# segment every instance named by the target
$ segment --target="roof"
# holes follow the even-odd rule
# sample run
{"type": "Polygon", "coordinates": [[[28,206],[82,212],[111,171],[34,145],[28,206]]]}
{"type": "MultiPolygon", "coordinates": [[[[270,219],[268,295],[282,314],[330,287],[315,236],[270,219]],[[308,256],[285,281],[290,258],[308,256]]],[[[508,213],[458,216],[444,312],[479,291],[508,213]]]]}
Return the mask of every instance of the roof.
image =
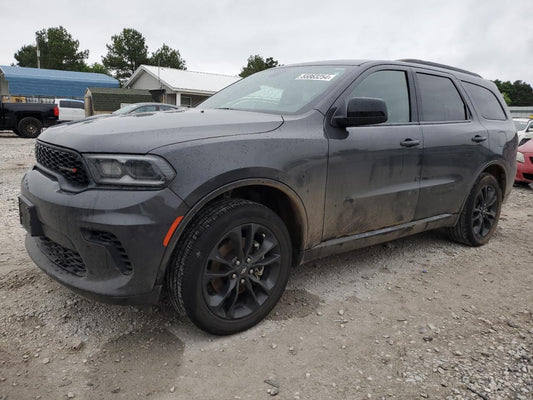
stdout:
{"type": "Polygon", "coordinates": [[[8,82],[10,95],[63,97],[68,98],[77,97],[82,98],[87,87],[91,86],[108,87],[119,87],[119,82],[115,79],[104,74],[58,70],[20,67],[10,66],[0,66],[0,77],[8,82]]]}
{"type": "Polygon", "coordinates": [[[113,88],[90,87],[86,90],[91,93],[93,110],[96,111],[114,111],[121,108],[121,104],[128,103],[153,102],[153,98],[151,94],[148,90],[133,89],[113,88]]]}
{"type": "Polygon", "coordinates": [[[241,79],[240,77],[236,76],[218,74],[202,72],[198,72],[146,65],[141,65],[128,80],[125,84],[126,87],[132,85],[142,73],[147,73],[167,87],[176,92],[184,92],[188,93],[212,95],[225,87],[241,79]]]}

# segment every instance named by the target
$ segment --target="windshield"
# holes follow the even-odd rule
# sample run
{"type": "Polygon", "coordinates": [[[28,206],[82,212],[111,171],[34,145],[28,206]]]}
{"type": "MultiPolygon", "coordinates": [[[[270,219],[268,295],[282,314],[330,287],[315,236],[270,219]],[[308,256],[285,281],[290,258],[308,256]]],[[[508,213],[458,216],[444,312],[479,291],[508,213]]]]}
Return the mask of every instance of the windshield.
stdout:
{"type": "Polygon", "coordinates": [[[316,99],[338,80],[341,75],[346,71],[346,67],[328,66],[300,66],[269,69],[253,75],[238,82],[217,93],[202,103],[199,107],[204,108],[235,109],[240,110],[287,114],[297,113],[316,99]]]}
{"type": "Polygon", "coordinates": [[[520,131],[522,131],[526,129],[528,122],[524,121],[523,121],[514,120],[515,125],[517,130],[520,131]]]}

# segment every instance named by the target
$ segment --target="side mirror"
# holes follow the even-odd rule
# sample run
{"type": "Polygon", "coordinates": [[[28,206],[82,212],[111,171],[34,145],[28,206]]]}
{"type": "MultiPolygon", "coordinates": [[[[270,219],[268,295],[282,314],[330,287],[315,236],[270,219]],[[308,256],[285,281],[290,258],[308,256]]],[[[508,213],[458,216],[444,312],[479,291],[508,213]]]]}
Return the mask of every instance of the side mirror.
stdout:
{"type": "Polygon", "coordinates": [[[334,116],[333,120],[338,126],[345,127],[379,124],[387,121],[388,117],[387,107],[384,99],[360,97],[358,98],[353,98],[349,100],[347,107],[346,115],[342,116],[334,116]]]}

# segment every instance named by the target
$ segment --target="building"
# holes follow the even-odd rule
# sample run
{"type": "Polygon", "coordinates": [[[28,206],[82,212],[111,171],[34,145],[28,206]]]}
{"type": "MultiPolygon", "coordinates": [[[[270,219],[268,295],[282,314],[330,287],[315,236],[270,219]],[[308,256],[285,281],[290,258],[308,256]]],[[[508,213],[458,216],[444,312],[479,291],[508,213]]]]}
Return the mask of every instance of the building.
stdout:
{"type": "Polygon", "coordinates": [[[114,88],[88,87],[85,93],[85,115],[88,116],[103,114],[108,114],[120,108],[126,104],[146,102],[154,102],[154,98],[150,91],[137,89],[114,88]]]}
{"type": "Polygon", "coordinates": [[[137,89],[152,90],[152,91],[160,89],[164,91],[162,101],[165,103],[193,107],[197,105],[207,98],[227,86],[239,80],[240,77],[234,76],[183,70],[153,66],[141,65],[125,83],[124,87],[137,89]]]}
{"type": "Polygon", "coordinates": [[[12,101],[42,102],[50,101],[55,98],[64,98],[83,99],[87,87],[94,87],[119,88],[119,81],[104,74],[45,69],[30,68],[10,66],[0,66],[0,93],[3,101],[7,102],[12,101]]]}
{"type": "Polygon", "coordinates": [[[512,117],[533,118],[533,106],[513,106],[509,108],[512,117]]]}

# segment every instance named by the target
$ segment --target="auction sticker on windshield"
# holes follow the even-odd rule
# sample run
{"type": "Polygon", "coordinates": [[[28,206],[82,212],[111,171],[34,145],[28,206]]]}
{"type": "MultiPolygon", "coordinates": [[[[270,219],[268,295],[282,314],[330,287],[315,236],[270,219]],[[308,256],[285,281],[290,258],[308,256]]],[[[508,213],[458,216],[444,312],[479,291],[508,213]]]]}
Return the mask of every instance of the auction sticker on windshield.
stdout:
{"type": "Polygon", "coordinates": [[[326,81],[331,81],[336,75],[331,74],[327,74],[307,73],[303,73],[296,78],[296,80],[305,80],[326,81]]]}

